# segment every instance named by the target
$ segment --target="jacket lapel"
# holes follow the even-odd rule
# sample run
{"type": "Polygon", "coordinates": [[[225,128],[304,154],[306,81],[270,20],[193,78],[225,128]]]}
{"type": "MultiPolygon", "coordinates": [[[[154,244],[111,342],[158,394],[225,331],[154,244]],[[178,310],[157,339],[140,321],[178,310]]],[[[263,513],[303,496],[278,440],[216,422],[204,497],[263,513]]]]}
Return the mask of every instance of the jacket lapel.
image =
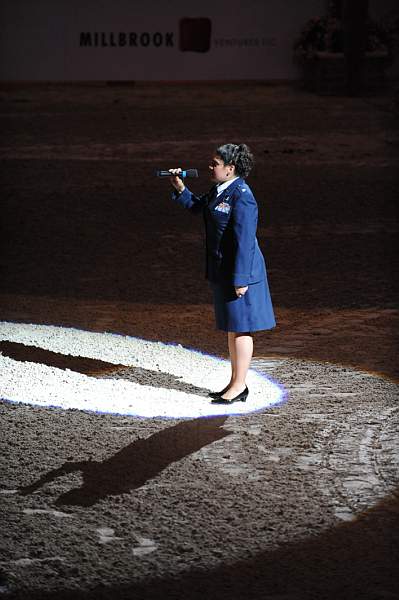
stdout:
{"type": "Polygon", "coordinates": [[[210,189],[208,193],[208,197],[207,202],[208,206],[212,204],[216,198],[217,193],[217,189],[216,185],[210,189]]]}
{"type": "Polygon", "coordinates": [[[243,184],[242,178],[238,178],[224,190],[220,195],[216,197],[216,185],[211,192],[210,199],[208,205],[213,207],[223,202],[227,196],[228,199],[233,193],[236,187],[243,184]]]}

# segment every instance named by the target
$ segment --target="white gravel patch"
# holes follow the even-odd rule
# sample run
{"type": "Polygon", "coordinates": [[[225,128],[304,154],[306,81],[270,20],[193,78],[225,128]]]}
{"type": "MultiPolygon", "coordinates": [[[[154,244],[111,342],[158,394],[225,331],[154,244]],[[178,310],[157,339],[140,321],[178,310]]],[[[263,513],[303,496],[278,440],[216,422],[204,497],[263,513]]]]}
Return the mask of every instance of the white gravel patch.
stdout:
{"type": "MultiPolygon", "coordinates": [[[[243,414],[263,409],[281,402],[284,396],[282,387],[254,369],[249,370],[247,381],[250,393],[246,402],[229,405],[213,405],[207,396],[158,386],[146,385],[121,379],[91,377],[76,372],[25,361],[16,361],[0,354],[0,397],[9,401],[44,406],[147,417],[193,418],[208,415],[243,414]]],[[[56,326],[0,322],[0,340],[13,342],[36,347],[63,354],[94,359],[163,373],[204,390],[216,390],[221,388],[229,378],[230,369],[228,361],[177,345],[151,341],[107,332],[101,333],[56,326]]]]}
{"type": "Polygon", "coordinates": [[[36,515],[48,515],[53,516],[57,518],[72,518],[73,516],[72,514],[63,512],[61,511],[49,509],[30,509],[28,508],[23,510],[23,513],[29,516],[36,515]]]}

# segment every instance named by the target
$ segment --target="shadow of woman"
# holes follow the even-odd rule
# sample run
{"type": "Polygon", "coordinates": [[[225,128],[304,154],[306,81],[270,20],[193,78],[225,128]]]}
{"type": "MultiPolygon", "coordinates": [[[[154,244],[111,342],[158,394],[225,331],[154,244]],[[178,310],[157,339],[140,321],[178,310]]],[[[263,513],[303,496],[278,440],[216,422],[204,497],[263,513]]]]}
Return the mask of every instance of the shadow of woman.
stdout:
{"type": "Polygon", "coordinates": [[[102,461],[90,461],[68,462],[58,468],[51,471],[32,484],[19,488],[19,494],[28,495],[60,476],[79,471],[83,474],[83,485],[79,488],[71,490],[61,495],[56,501],[55,505],[77,505],[85,507],[93,505],[100,500],[108,496],[123,494],[143,486],[148,480],[153,478],[171,464],[199,450],[206,445],[230,435],[229,431],[222,429],[226,416],[221,417],[201,418],[181,422],[158,432],[148,438],[137,440],[110,457],[102,461]]]}

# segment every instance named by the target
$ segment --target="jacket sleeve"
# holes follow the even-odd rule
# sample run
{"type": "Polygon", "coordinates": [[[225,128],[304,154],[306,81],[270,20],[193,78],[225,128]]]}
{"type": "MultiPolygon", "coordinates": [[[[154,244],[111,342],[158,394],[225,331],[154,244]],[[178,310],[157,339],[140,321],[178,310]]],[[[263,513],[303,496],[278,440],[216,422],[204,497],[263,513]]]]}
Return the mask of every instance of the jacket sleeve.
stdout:
{"type": "Polygon", "coordinates": [[[258,208],[254,197],[248,188],[244,191],[240,191],[234,199],[234,205],[232,214],[234,235],[236,247],[233,276],[233,285],[236,287],[243,287],[249,284],[255,252],[256,242],[256,234],[258,215],[258,208]]]}
{"type": "Polygon", "coordinates": [[[206,203],[208,194],[205,194],[201,196],[195,196],[186,186],[184,190],[181,194],[176,191],[172,192],[172,200],[176,202],[193,213],[195,214],[201,212],[206,203]]]}

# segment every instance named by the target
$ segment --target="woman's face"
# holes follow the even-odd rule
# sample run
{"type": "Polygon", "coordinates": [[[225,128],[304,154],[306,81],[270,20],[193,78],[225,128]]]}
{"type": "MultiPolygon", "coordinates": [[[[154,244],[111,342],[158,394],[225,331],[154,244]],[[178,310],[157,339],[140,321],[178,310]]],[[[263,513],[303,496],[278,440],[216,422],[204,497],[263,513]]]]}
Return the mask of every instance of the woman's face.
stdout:
{"type": "Polygon", "coordinates": [[[227,181],[235,177],[235,169],[234,165],[225,165],[223,161],[219,156],[215,155],[212,159],[209,165],[209,168],[211,172],[210,176],[212,181],[216,183],[222,183],[227,181]]]}

